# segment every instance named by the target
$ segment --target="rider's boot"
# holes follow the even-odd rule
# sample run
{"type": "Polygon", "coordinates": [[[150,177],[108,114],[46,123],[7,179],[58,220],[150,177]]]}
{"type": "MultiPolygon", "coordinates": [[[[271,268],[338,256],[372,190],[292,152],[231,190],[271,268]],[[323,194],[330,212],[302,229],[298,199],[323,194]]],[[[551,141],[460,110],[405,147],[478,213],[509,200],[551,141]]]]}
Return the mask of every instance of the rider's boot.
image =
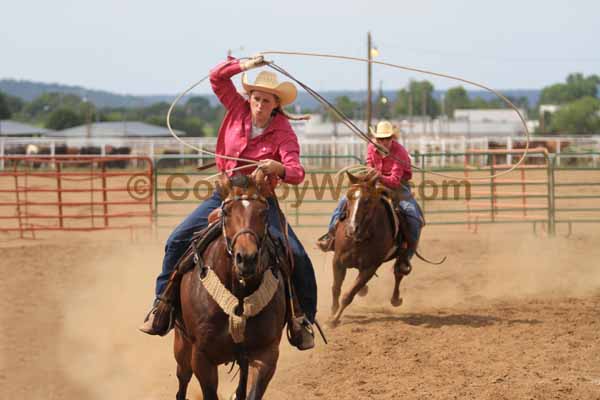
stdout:
{"type": "Polygon", "coordinates": [[[403,274],[404,275],[408,275],[412,270],[412,266],[410,260],[415,253],[417,247],[417,243],[411,241],[409,242],[403,241],[399,244],[400,248],[398,252],[394,266],[394,270],[403,274]]]}
{"type": "Polygon", "coordinates": [[[163,292],[155,301],[151,309],[147,315],[142,325],[138,329],[146,334],[164,336],[173,328],[175,321],[173,302],[176,291],[176,283],[174,277],[175,273],[174,273],[168,283],[163,292]]]}
{"type": "Polygon", "coordinates": [[[402,274],[403,275],[408,275],[412,270],[412,266],[405,254],[401,254],[406,250],[403,249],[399,255],[397,257],[394,264],[394,271],[402,274]]]}
{"type": "Polygon", "coordinates": [[[334,250],[335,242],[335,233],[337,224],[332,228],[334,229],[331,229],[324,235],[319,238],[316,243],[319,249],[324,252],[332,251],[334,250]]]}
{"type": "Polygon", "coordinates": [[[289,337],[288,337],[290,344],[301,350],[306,350],[311,349],[315,346],[314,333],[312,325],[306,316],[303,315],[292,318],[288,323],[289,337]]]}
{"type": "Polygon", "coordinates": [[[312,324],[302,311],[300,307],[294,291],[292,291],[292,295],[291,304],[288,304],[288,307],[293,307],[294,311],[288,310],[288,323],[287,321],[288,328],[287,330],[289,343],[293,346],[297,347],[300,350],[307,350],[313,348],[315,345],[314,336],[314,332],[312,328],[312,324]]]}
{"type": "Polygon", "coordinates": [[[152,335],[166,336],[174,326],[174,307],[161,299],[157,299],[142,324],[138,328],[141,332],[152,335]]]}

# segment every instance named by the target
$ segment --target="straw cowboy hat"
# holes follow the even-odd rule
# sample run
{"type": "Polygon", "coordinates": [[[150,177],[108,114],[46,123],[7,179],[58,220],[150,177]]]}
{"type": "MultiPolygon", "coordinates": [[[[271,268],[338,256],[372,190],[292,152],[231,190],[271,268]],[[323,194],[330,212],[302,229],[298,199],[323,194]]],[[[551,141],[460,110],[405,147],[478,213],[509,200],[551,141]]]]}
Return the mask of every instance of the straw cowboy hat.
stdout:
{"type": "Polygon", "coordinates": [[[290,104],[296,99],[297,91],[295,85],[290,82],[285,82],[279,83],[275,73],[267,71],[261,71],[256,78],[254,84],[248,84],[246,72],[242,76],[242,84],[245,90],[249,94],[255,90],[270,93],[276,95],[279,99],[282,107],[283,106],[290,104]]]}
{"type": "Polygon", "coordinates": [[[374,131],[372,127],[370,127],[371,134],[376,138],[388,138],[393,137],[397,133],[396,129],[392,123],[388,121],[380,121],[377,125],[374,131]]]}

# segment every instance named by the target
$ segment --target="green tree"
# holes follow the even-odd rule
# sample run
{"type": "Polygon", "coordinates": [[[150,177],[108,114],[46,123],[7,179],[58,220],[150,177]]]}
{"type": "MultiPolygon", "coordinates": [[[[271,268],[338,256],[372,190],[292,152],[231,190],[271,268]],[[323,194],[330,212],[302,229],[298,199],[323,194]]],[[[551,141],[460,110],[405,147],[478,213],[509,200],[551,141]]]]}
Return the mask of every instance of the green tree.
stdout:
{"type": "Polygon", "coordinates": [[[580,73],[575,73],[568,75],[565,83],[559,83],[543,88],[540,97],[539,104],[564,104],[586,97],[596,97],[597,95],[598,85],[600,85],[600,76],[596,75],[591,75],[587,77],[580,73]]]}
{"type": "Polygon", "coordinates": [[[393,112],[394,116],[398,116],[402,117],[409,116],[414,114],[412,107],[412,97],[410,93],[407,89],[402,89],[398,91],[395,101],[393,105],[393,112]]]}
{"type": "Polygon", "coordinates": [[[3,119],[8,119],[10,118],[12,114],[10,109],[8,103],[6,96],[1,92],[0,93],[0,120],[3,119]]]}
{"type": "Polygon", "coordinates": [[[448,116],[452,118],[456,109],[462,109],[470,107],[470,101],[466,90],[461,86],[448,89],[445,95],[444,100],[445,112],[448,116]]]}
{"type": "Polygon", "coordinates": [[[80,125],[85,122],[84,118],[78,113],[69,108],[59,108],[51,113],[46,123],[46,128],[51,129],[57,130],[61,130],[80,125]]]}
{"type": "Polygon", "coordinates": [[[78,109],[83,101],[80,97],[72,94],[56,93],[43,93],[25,106],[23,110],[24,114],[34,119],[45,118],[46,115],[60,108],[78,109]]]}
{"type": "Polygon", "coordinates": [[[4,118],[15,118],[16,114],[20,113],[24,106],[24,103],[22,99],[18,97],[9,95],[4,93],[0,92],[0,98],[4,98],[0,100],[0,102],[4,101],[11,115],[11,116],[4,118]]]}
{"type": "Polygon", "coordinates": [[[205,97],[197,96],[189,99],[186,103],[184,108],[186,116],[192,116],[197,117],[204,121],[214,121],[217,117],[219,107],[211,107],[209,100],[205,97]]]}
{"type": "Polygon", "coordinates": [[[434,117],[440,114],[440,103],[433,98],[434,87],[428,80],[420,81],[411,80],[408,89],[402,89],[399,91],[393,108],[395,116],[420,115],[426,115],[434,117]]]}
{"type": "Polygon", "coordinates": [[[341,96],[336,98],[335,104],[337,109],[341,111],[345,116],[351,119],[355,118],[358,110],[359,105],[357,102],[353,101],[347,96],[341,96]]]}
{"type": "Polygon", "coordinates": [[[585,97],[572,102],[564,106],[552,116],[549,129],[552,132],[563,134],[593,134],[600,133],[600,100],[592,97],[585,97]]]}

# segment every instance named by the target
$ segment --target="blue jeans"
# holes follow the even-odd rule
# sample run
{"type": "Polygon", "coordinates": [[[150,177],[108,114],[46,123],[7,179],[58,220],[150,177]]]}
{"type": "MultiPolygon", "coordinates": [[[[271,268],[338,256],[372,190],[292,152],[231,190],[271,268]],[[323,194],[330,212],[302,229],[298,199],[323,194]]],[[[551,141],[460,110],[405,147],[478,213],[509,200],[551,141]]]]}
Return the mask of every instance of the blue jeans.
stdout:
{"type": "Polygon", "coordinates": [[[345,195],[341,197],[341,198],[331,217],[331,219],[328,228],[330,232],[340,218],[345,207],[348,201],[346,196],[345,195]]]}
{"type": "MultiPolygon", "coordinates": [[[[408,186],[403,186],[403,194],[407,195],[405,200],[399,201],[400,212],[404,214],[408,227],[409,234],[412,240],[417,243],[420,237],[422,226],[422,216],[420,210],[416,201],[412,195],[408,186]]],[[[410,248],[407,255],[409,260],[414,256],[414,249],[410,248]]]]}
{"type": "MultiPolygon", "coordinates": [[[[402,190],[403,194],[406,199],[399,202],[399,208],[406,218],[410,235],[415,243],[419,240],[422,227],[421,213],[416,201],[410,191],[410,187],[403,185],[402,190]]],[[[332,215],[328,228],[331,231],[342,214],[344,208],[348,201],[346,196],[344,195],[340,200],[332,215]]],[[[410,249],[408,253],[409,260],[414,254],[414,250],[410,249]]]]}
{"type": "MultiPolygon", "coordinates": [[[[192,234],[205,228],[208,224],[208,215],[222,204],[222,200],[219,193],[215,191],[212,196],[201,204],[176,227],[167,240],[165,247],[165,254],[162,266],[162,271],[156,279],[156,288],[155,292],[157,297],[162,293],[171,273],[179,259],[185,252],[191,242],[192,234]]],[[[317,304],[317,291],[316,280],[313,265],[305,250],[290,226],[288,224],[288,232],[289,242],[294,260],[294,268],[292,279],[300,305],[310,321],[314,322],[317,304]]],[[[274,199],[269,198],[268,203],[268,217],[269,231],[274,238],[283,239],[283,233],[280,228],[279,216],[274,199]]]]}

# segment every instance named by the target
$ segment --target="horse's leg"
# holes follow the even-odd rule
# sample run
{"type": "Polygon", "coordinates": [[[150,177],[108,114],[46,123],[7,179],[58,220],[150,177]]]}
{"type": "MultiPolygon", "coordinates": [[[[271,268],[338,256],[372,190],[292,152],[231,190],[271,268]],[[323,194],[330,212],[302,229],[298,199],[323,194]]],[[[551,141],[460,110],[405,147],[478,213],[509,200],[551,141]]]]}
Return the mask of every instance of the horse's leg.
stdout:
{"type": "Polygon", "coordinates": [[[185,400],[186,398],[187,388],[193,372],[191,366],[191,344],[184,339],[176,327],[174,334],[175,335],[174,344],[174,351],[177,364],[177,376],[179,383],[179,388],[176,396],[176,400],[185,400]]]}
{"type": "Polygon", "coordinates": [[[358,275],[354,282],[353,286],[342,298],[342,302],[341,307],[338,311],[333,320],[332,323],[338,323],[344,310],[353,300],[355,296],[371,278],[374,274],[378,266],[376,266],[368,269],[360,270],[358,275]]]}
{"type": "Polygon", "coordinates": [[[368,293],[368,285],[365,284],[359,291],[357,294],[359,295],[357,296],[363,297],[367,295],[368,293]]]}
{"type": "Polygon", "coordinates": [[[247,400],[258,400],[262,399],[267,387],[275,372],[279,354],[279,341],[277,340],[270,345],[252,354],[249,358],[248,385],[248,395],[247,400]]]}
{"type": "Polygon", "coordinates": [[[399,287],[402,280],[405,275],[401,272],[397,260],[393,267],[394,272],[395,282],[392,297],[390,300],[391,304],[395,307],[402,305],[403,301],[402,297],[400,297],[400,292],[399,287]]]}
{"type": "Polygon", "coordinates": [[[332,287],[332,299],[331,316],[333,317],[339,309],[339,299],[341,292],[342,285],[345,278],[347,269],[339,261],[335,256],[332,264],[334,277],[334,281],[332,287]]]}
{"type": "Polygon", "coordinates": [[[239,381],[237,389],[235,393],[235,397],[231,396],[233,400],[246,400],[246,396],[248,380],[248,359],[243,359],[238,361],[240,370],[240,374],[239,381]]]}
{"type": "Polygon", "coordinates": [[[194,346],[192,353],[192,368],[194,373],[200,384],[203,395],[203,400],[219,400],[217,392],[218,384],[218,371],[217,366],[210,361],[203,352],[199,350],[194,346]]]}

